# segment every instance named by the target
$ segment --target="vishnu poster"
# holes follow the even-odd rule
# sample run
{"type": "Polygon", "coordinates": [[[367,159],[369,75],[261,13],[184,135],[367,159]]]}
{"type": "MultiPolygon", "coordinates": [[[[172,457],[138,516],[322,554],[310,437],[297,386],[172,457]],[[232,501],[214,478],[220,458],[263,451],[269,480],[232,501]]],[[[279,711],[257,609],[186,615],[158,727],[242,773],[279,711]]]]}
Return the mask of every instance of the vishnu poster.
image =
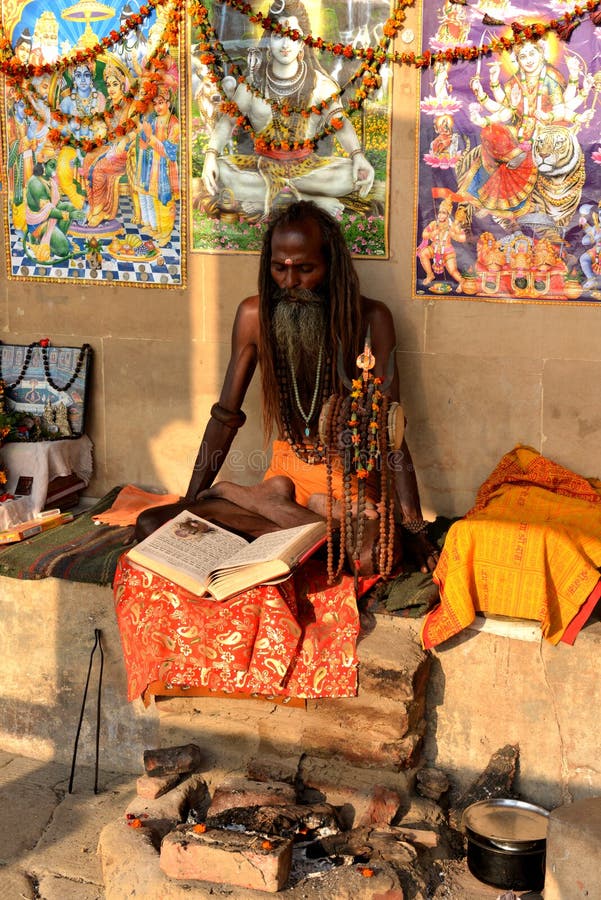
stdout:
{"type": "Polygon", "coordinates": [[[259,251],[266,221],[274,211],[297,199],[312,200],[339,220],[353,255],[383,257],[389,252],[387,235],[391,76],[391,61],[373,57],[383,38],[391,7],[389,0],[334,0],[326,5],[316,0],[273,0],[262,4],[210,3],[191,16],[191,170],[192,250],[208,252],[259,251]]]}
{"type": "Polygon", "coordinates": [[[576,27],[561,31],[556,21],[572,14],[575,4],[558,0],[530,3],[521,0],[484,0],[462,3],[438,0],[422,7],[422,49],[439,54],[437,62],[421,72],[413,296],[426,298],[432,295],[502,301],[597,304],[601,299],[601,140],[600,66],[601,30],[586,13],[571,19],[576,27]],[[476,59],[451,61],[456,47],[474,48],[476,59]],[[552,27],[531,27],[533,22],[552,27]]]}
{"type": "Polygon", "coordinates": [[[185,243],[182,209],[182,132],[180,86],[181,31],[186,31],[181,0],[152,0],[143,5],[135,0],[53,0],[2,0],[2,23],[11,48],[4,55],[5,91],[3,99],[4,153],[6,176],[5,228],[8,278],[17,280],[102,282],[170,288],[181,287],[186,279],[181,253],[185,243]]]}

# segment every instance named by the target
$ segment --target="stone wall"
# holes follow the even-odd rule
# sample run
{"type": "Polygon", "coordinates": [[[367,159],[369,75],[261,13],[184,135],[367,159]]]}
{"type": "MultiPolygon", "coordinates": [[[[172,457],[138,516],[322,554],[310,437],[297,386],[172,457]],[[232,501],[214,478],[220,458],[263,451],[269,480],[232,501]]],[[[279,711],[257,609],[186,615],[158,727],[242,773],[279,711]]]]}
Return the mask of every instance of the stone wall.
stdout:
{"type": "MultiPolygon", "coordinates": [[[[428,698],[426,756],[429,762],[448,773],[457,789],[464,789],[482,772],[484,765],[496,750],[508,744],[519,745],[519,762],[516,787],[527,799],[550,809],[567,802],[601,795],[600,743],[595,723],[601,697],[598,661],[601,644],[601,622],[597,611],[571,646],[561,643],[555,646],[542,639],[538,625],[511,620],[487,620],[483,630],[467,629],[434,650],[428,698]]],[[[482,629],[482,616],[477,626],[482,629]]]]}
{"type": "MultiPolygon", "coordinates": [[[[597,386],[601,378],[601,356],[597,339],[599,310],[593,307],[508,304],[447,299],[410,300],[416,241],[411,224],[414,205],[417,75],[413,69],[399,66],[394,74],[390,192],[389,259],[356,261],[363,291],[388,303],[395,317],[402,397],[408,420],[408,440],[413,453],[425,509],[430,514],[462,515],[472,504],[477,488],[505,452],[518,442],[525,442],[584,475],[599,475],[598,450],[601,429],[597,386]]],[[[27,343],[47,335],[55,345],[91,343],[95,355],[90,400],[89,432],[95,446],[95,475],[87,493],[98,498],[116,484],[132,482],[180,493],[186,488],[207,417],[218,392],[229,356],[230,332],[238,302],[255,288],[258,266],[257,256],[189,254],[186,261],[188,286],[182,290],[8,281],[0,253],[0,330],[3,342],[27,343]]],[[[249,419],[234,446],[225,475],[245,484],[259,479],[267,461],[263,449],[257,389],[254,385],[244,407],[249,419]]],[[[407,33],[419,34],[418,8],[408,8],[407,33]]],[[[417,39],[403,48],[416,49],[417,39]]]]}

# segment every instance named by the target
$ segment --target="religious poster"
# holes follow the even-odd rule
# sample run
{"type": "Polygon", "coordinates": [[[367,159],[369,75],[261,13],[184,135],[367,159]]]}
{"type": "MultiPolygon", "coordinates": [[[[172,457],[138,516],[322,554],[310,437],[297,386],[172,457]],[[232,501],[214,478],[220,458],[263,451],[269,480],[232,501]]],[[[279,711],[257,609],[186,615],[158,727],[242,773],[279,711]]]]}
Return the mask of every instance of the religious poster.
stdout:
{"type": "Polygon", "coordinates": [[[2,69],[6,77],[2,113],[5,139],[4,156],[6,175],[5,229],[8,279],[16,280],[103,282],[169,288],[181,287],[186,279],[182,258],[185,241],[181,194],[185,185],[181,148],[183,136],[180,67],[185,20],[184,0],[109,0],[52,0],[2,0],[2,21],[10,46],[3,49],[2,69]]]}
{"type": "Polygon", "coordinates": [[[483,0],[465,3],[439,0],[422,6],[422,54],[432,52],[432,64],[421,71],[413,297],[447,296],[453,298],[552,303],[598,303],[601,299],[601,140],[600,66],[601,30],[584,6],[553,0],[531,4],[518,0],[483,0]]]}
{"type": "Polygon", "coordinates": [[[390,0],[334,0],[326,5],[317,0],[272,0],[271,4],[233,2],[193,4],[191,13],[190,158],[190,195],[192,250],[208,252],[260,251],[266,221],[273,212],[297,199],[309,199],[338,218],[353,255],[385,258],[388,252],[388,184],[392,66],[386,52],[390,42],[386,25],[391,14],[390,0]]]}

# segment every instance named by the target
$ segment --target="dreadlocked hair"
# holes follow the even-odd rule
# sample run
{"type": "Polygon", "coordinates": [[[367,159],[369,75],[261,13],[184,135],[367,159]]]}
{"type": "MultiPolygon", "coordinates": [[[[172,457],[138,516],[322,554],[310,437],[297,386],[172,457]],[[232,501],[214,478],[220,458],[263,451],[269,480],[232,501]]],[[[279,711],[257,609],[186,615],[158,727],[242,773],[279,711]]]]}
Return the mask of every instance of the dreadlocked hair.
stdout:
{"type": "Polygon", "coordinates": [[[275,305],[274,292],[276,287],[271,276],[271,242],[275,230],[314,220],[322,234],[322,245],[329,272],[328,282],[323,286],[328,308],[329,326],[326,334],[325,355],[331,366],[329,382],[332,393],[343,393],[343,386],[338,377],[337,369],[338,347],[342,350],[345,371],[352,378],[356,367],[356,359],[363,346],[364,338],[359,280],[348,248],[338,222],[326,212],[311,201],[298,201],[285,207],[272,218],[264,235],[259,270],[259,313],[260,321],[259,358],[261,369],[264,432],[267,441],[275,427],[280,435],[284,430],[279,398],[277,371],[277,352],[272,325],[272,316],[275,305]]]}

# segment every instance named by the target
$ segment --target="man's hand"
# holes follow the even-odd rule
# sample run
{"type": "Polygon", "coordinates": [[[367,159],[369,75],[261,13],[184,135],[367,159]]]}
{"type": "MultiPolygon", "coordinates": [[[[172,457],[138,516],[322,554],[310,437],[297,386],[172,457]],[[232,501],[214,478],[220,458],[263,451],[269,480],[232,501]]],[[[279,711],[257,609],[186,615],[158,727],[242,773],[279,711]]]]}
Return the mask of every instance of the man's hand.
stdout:
{"type": "Polygon", "coordinates": [[[428,537],[425,531],[414,534],[409,533],[405,531],[403,534],[403,541],[404,547],[408,552],[404,556],[411,555],[419,567],[422,573],[432,572],[436,568],[440,555],[440,549],[432,543],[428,537]]]}

